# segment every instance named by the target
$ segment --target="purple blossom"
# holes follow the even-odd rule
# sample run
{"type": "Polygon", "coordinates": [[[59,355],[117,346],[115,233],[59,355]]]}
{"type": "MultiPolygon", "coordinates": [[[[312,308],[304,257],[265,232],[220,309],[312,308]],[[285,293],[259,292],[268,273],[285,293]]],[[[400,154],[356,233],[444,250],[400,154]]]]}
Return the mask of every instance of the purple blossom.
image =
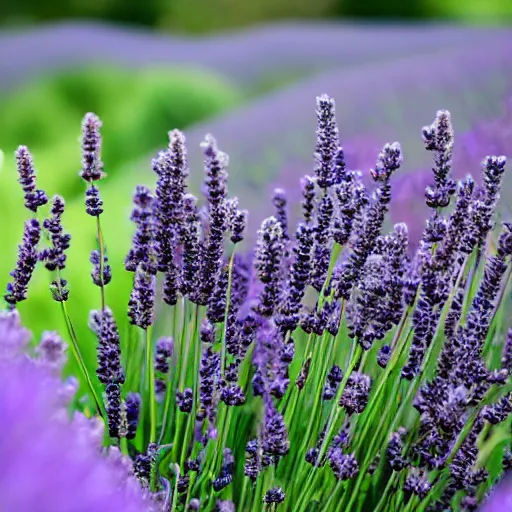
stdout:
{"type": "Polygon", "coordinates": [[[358,474],[359,470],[358,463],[353,453],[347,455],[342,452],[341,448],[336,448],[329,453],[329,463],[335,477],[339,480],[348,480],[353,478],[358,474]]]}
{"type": "Polygon", "coordinates": [[[100,287],[105,286],[111,282],[112,276],[111,268],[108,262],[108,257],[106,253],[104,254],[103,261],[103,265],[101,265],[101,256],[99,250],[92,250],[90,257],[90,261],[93,266],[91,273],[92,280],[95,285],[100,287]],[[100,267],[103,266],[103,269],[100,267]]]}
{"type": "Polygon", "coordinates": [[[367,404],[371,385],[371,380],[369,376],[358,372],[353,372],[348,379],[347,383],[340,400],[340,406],[344,407],[348,415],[356,413],[357,414],[363,412],[367,404]]]}
{"type": "Polygon", "coordinates": [[[375,168],[370,172],[377,185],[370,202],[366,208],[354,234],[354,241],[347,259],[343,265],[337,285],[337,296],[348,299],[353,286],[357,280],[366,261],[373,249],[382,228],[391,197],[391,189],[389,181],[392,174],[398,169],[402,162],[401,149],[398,143],[385,145],[379,154],[375,168]]]}
{"type": "Polygon", "coordinates": [[[67,346],[56,332],[45,331],[42,335],[41,340],[35,350],[36,354],[41,362],[50,368],[59,373],[66,362],[67,358],[66,354],[67,346]]]}
{"type": "Polygon", "coordinates": [[[197,209],[197,199],[191,194],[186,194],[183,198],[183,227],[181,235],[181,239],[183,246],[182,278],[180,283],[182,295],[189,297],[192,302],[197,302],[197,291],[199,287],[199,279],[200,275],[202,251],[201,250],[201,226],[197,209]]]}
{"type": "Polygon", "coordinates": [[[103,164],[101,160],[101,140],[100,129],[102,124],[98,116],[92,113],[87,113],[84,117],[82,123],[82,135],[81,139],[82,147],[82,167],[80,175],[88,184],[99,180],[105,176],[103,172],[103,164]]]}
{"type": "Polygon", "coordinates": [[[99,188],[91,184],[87,189],[85,194],[86,198],[85,200],[86,212],[89,215],[93,217],[99,217],[103,212],[103,201],[102,201],[99,188]]]}
{"type": "Polygon", "coordinates": [[[231,235],[230,240],[231,238],[232,243],[237,244],[244,240],[244,233],[246,228],[248,215],[248,210],[239,210],[237,209],[232,218],[230,224],[231,235]]]}
{"type": "Polygon", "coordinates": [[[59,383],[47,374],[44,368],[35,366],[26,360],[7,365],[1,363],[0,380],[0,428],[1,432],[0,457],[10,462],[1,475],[2,489],[0,496],[0,509],[27,512],[38,510],[89,512],[93,510],[122,510],[128,512],[148,511],[149,506],[144,501],[140,488],[128,484],[125,475],[119,473],[108,459],[101,456],[98,442],[92,436],[92,430],[75,421],[68,422],[66,416],[61,414],[60,398],[58,393],[59,383]]]}
{"type": "Polygon", "coordinates": [[[253,482],[257,479],[262,469],[262,462],[261,458],[262,456],[260,442],[257,438],[248,442],[246,446],[246,457],[245,461],[244,472],[245,476],[249,477],[253,482]]]}
{"type": "Polygon", "coordinates": [[[128,306],[128,315],[131,324],[135,325],[143,329],[147,329],[154,322],[155,308],[156,280],[155,276],[143,270],[141,264],[135,274],[133,287],[128,306]]]}
{"type": "Polygon", "coordinates": [[[321,200],[317,217],[317,223],[314,229],[314,236],[315,242],[312,261],[312,266],[311,283],[316,290],[320,292],[324,284],[328,272],[330,256],[332,245],[331,231],[333,214],[333,203],[331,198],[326,193],[321,200]]]}
{"type": "Polygon", "coordinates": [[[431,489],[431,485],[425,475],[420,472],[414,470],[406,477],[404,484],[404,491],[409,492],[417,496],[421,499],[425,498],[425,497],[431,489]]]}
{"type": "Polygon", "coordinates": [[[134,439],[136,434],[137,428],[139,423],[141,403],[141,398],[139,394],[134,392],[131,392],[126,395],[125,402],[126,426],[126,430],[125,437],[128,439],[134,439]]]}
{"type": "Polygon", "coordinates": [[[223,246],[224,234],[228,227],[228,218],[226,205],[227,195],[227,172],[228,156],[218,150],[216,141],[211,135],[207,135],[202,145],[205,157],[205,177],[204,190],[208,204],[208,235],[203,260],[201,282],[201,304],[207,304],[218,278],[222,263],[223,246]]]}
{"type": "Polygon", "coordinates": [[[341,382],[343,377],[343,373],[340,367],[336,365],[333,365],[328,373],[327,378],[326,384],[324,388],[323,397],[324,400],[330,400],[334,398],[337,392],[338,387],[341,382]]]}
{"type": "Polygon", "coordinates": [[[39,259],[45,262],[45,267],[50,271],[65,269],[66,256],[65,252],[70,246],[71,236],[63,231],[61,216],[64,212],[65,204],[64,200],[59,196],[52,197],[51,213],[51,217],[45,219],[43,223],[44,229],[48,232],[50,244],[50,248],[44,249],[39,253],[39,259]]]}
{"type": "Polygon", "coordinates": [[[48,197],[44,191],[36,188],[36,174],[32,157],[27,147],[23,146],[19,146],[15,154],[17,163],[17,169],[19,177],[18,180],[22,187],[24,194],[25,207],[35,213],[39,207],[40,207],[48,203],[48,197]]]}
{"type": "Polygon", "coordinates": [[[124,371],[121,364],[120,345],[120,339],[118,329],[113,316],[112,312],[108,307],[101,311],[91,311],[89,322],[91,328],[98,338],[98,347],[97,351],[98,359],[98,364],[96,372],[99,380],[102,384],[115,383],[124,383],[125,380],[124,371]]]}
{"type": "Polygon", "coordinates": [[[283,416],[277,410],[272,402],[272,398],[267,396],[265,399],[265,412],[263,429],[262,434],[262,454],[267,457],[270,463],[277,464],[278,459],[287,454],[289,450],[290,444],[286,427],[283,416]]]}
{"type": "Polygon", "coordinates": [[[155,239],[156,235],[155,231],[154,212],[154,197],[150,189],[144,186],[137,186],[133,196],[134,207],[131,215],[131,219],[134,223],[136,228],[131,247],[125,261],[125,269],[134,273],[141,264],[142,270],[152,275],[156,274],[157,268],[156,261],[157,253],[156,255],[155,239]]]}
{"type": "Polygon", "coordinates": [[[308,176],[304,176],[301,180],[302,198],[302,202],[303,218],[306,225],[308,225],[312,222],[314,213],[315,205],[315,179],[308,176]]]}
{"type": "Polygon", "coordinates": [[[317,177],[319,187],[325,189],[331,185],[335,178],[335,159],[337,150],[339,146],[339,133],[335,115],[335,101],[325,94],[317,98],[317,140],[315,148],[315,173],[317,177]]]}
{"type": "Polygon", "coordinates": [[[277,504],[282,503],[285,499],[285,494],[281,487],[276,487],[271,489],[266,492],[264,498],[264,502],[267,504],[277,504]]]}
{"type": "Polygon", "coordinates": [[[282,229],[279,223],[275,217],[271,217],[263,221],[259,234],[256,256],[255,267],[258,278],[263,284],[258,311],[262,316],[271,317],[276,308],[281,291],[280,287],[281,275],[281,262],[283,254],[283,246],[282,229]]]}
{"type": "Polygon", "coordinates": [[[111,382],[106,385],[105,389],[104,398],[107,417],[109,434],[110,438],[120,438],[121,436],[120,432],[122,419],[121,414],[121,389],[118,383],[111,382]]]}
{"type": "Polygon", "coordinates": [[[386,451],[387,460],[391,468],[395,471],[400,471],[404,469],[407,465],[407,463],[403,456],[403,452],[404,446],[403,442],[407,433],[405,429],[401,427],[397,432],[393,432],[390,437],[386,451]]]}
{"type": "Polygon", "coordinates": [[[182,392],[177,390],[176,397],[176,402],[177,406],[181,412],[188,413],[192,412],[193,402],[193,390],[190,388],[185,388],[182,392]]]}
{"type": "Polygon", "coordinates": [[[9,311],[4,311],[0,310],[0,360],[4,359],[7,360],[19,357],[23,355],[31,339],[31,332],[22,326],[20,316],[17,310],[14,309],[9,311]]]}
{"type": "Polygon", "coordinates": [[[28,285],[38,260],[38,254],[37,247],[40,239],[41,228],[39,223],[35,218],[25,222],[22,242],[18,248],[18,259],[14,270],[9,274],[13,279],[8,283],[6,293],[3,297],[7,303],[13,306],[27,298],[28,285]]]}
{"type": "Polygon", "coordinates": [[[219,383],[220,375],[220,354],[213,351],[210,344],[204,351],[201,358],[199,373],[200,381],[199,385],[200,399],[199,397],[200,406],[198,414],[201,419],[207,418],[211,422],[215,419],[216,394],[219,383]]]}
{"type": "Polygon", "coordinates": [[[285,190],[280,188],[274,190],[272,198],[272,203],[275,209],[275,217],[280,224],[283,234],[283,240],[289,240],[288,229],[287,197],[285,190]]]}
{"type": "Polygon", "coordinates": [[[437,112],[436,117],[432,125],[423,127],[422,134],[426,149],[434,152],[434,163],[433,168],[435,187],[427,187],[425,194],[427,205],[432,208],[442,208],[448,206],[451,196],[455,191],[455,183],[451,177],[451,171],[452,155],[454,140],[454,136],[450,113],[444,109],[437,112]]]}
{"type": "Polygon", "coordinates": [[[311,260],[313,244],[312,228],[305,224],[300,223],[297,227],[296,234],[296,240],[293,249],[294,259],[290,269],[286,295],[280,310],[280,315],[277,320],[283,329],[293,331],[296,327],[299,321],[299,312],[311,271],[311,260]]]}

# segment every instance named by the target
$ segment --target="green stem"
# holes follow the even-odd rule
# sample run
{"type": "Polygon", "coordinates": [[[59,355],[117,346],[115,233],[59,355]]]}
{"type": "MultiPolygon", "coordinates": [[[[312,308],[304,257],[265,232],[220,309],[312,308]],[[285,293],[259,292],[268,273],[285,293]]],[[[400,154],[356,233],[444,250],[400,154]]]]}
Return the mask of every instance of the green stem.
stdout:
{"type": "Polygon", "coordinates": [[[100,258],[100,284],[101,304],[101,308],[103,312],[106,306],[105,289],[104,277],[105,257],[105,250],[102,231],[101,226],[100,217],[99,215],[96,217],[97,221],[97,236],[99,248],[100,258]]]}
{"type": "Polygon", "coordinates": [[[149,326],[145,331],[146,355],[146,371],[149,382],[149,397],[150,419],[150,435],[149,442],[153,444],[156,440],[156,412],[155,389],[155,380],[153,360],[152,339],[152,326],[149,326]]]}
{"type": "Polygon", "coordinates": [[[104,419],[103,411],[101,406],[101,402],[98,397],[84,362],[78,343],[77,337],[70,318],[67,311],[66,302],[60,302],[64,318],[71,342],[71,349],[75,359],[76,360],[90,391],[95,403],[99,415],[104,419]]]}

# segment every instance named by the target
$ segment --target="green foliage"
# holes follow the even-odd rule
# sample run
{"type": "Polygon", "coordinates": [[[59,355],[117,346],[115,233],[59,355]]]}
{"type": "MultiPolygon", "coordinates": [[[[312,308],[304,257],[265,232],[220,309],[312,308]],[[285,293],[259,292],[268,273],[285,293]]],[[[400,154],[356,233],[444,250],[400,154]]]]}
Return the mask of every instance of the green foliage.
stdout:
{"type": "MultiPolygon", "coordinates": [[[[182,128],[232,107],[240,102],[241,94],[221,77],[206,71],[182,68],[160,69],[147,69],[135,73],[128,70],[96,68],[66,72],[52,77],[46,77],[24,89],[4,98],[0,103],[0,145],[9,156],[19,144],[26,144],[31,150],[40,169],[53,169],[43,174],[42,184],[52,193],[58,190],[61,194],[76,195],[80,190],[75,178],[80,164],[79,148],[76,143],[79,133],[79,123],[85,111],[95,111],[105,122],[104,137],[107,142],[104,152],[104,158],[107,174],[115,173],[119,166],[164,145],[166,132],[174,128],[182,128]]],[[[12,161],[8,157],[7,165],[12,167],[12,161]]]]}

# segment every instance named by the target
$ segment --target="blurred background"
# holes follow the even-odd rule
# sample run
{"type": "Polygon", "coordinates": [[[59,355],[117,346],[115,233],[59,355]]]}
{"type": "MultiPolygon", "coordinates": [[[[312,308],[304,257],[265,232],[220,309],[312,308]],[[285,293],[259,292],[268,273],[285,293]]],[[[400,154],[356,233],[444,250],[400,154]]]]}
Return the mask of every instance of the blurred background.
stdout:
{"type": "MultiPolygon", "coordinates": [[[[95,223],[84,214],[83,197],[84,187],[77,175],[80,168],[80,122],[85,113],[92,110],[103,119],[103,158],[108,176],[100,185],[105,205],[103,226],[114,274],[107,301],[120,316],[124,314],[131,284],[130,277],[120,270],[132,236],[129,220],[131,193],[137,183],[153,184],[150,158],[166,144],[167,132],[174,128],[184,129],[189,145],[192,191],[199,192],[202,175],[202,156],[198,144],[210,131],[230,157],[230,189],[250,211],[249,239],[253,236],[262,218],[271,210],[269,194],[274,186],[284,186],[295,201],[300,177],[311,172],[315,132],[315,97],[325,92],[336,99],[340,132],[349,166],[368,172],[384,142],[400,141],[404,149],[405,165],[393,182],[394,204],[390,220],[408,222],[413,242],[423,230],[422,196],[429,179],[430,155],[424,151],[420,135],[422,126],[431,122],[440,107],[451,110],[456,131],[455,176],[479,175],[479,162],[488,152],[512,155],[512,2],[504,0],[203,0],[59,0],[2,0],[0,11],[0,150],[4,151],[0,177],[0,286],[4,289],[14,264],[26,214],[16,174],[14,152],[19,144],[28,145],[34,157],[39,183],[48,193],[64,195],[68,205],[64,221],[73,238],[65,276],[71,287],[69,308],[83,337],[90,340],[89,361],[94,364],[94,341],[86,328],[89,309],[98,307],[97,294],[90,281],[88,255],[95,246],[95,223]]],[[[27,323],[36,331],[62,328],[58,306],[50,301],[47,272],[39,270],[29,300],[19,308],[27,323]]],[[[507,196],[512,188],[510,175],[504,189],[507,196]]]]}

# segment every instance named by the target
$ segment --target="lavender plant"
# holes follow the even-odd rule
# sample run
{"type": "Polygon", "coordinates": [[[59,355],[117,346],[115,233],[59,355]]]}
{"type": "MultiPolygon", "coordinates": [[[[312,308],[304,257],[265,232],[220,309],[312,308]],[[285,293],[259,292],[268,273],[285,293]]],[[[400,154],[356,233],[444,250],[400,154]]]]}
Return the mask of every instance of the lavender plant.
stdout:
{"type": "MultiPolygon", "coordinates": [[[[481,185],[470,177],[457,185],[452,177],[452,150],[455,139],[449,112],[441,110],[422,133],[426,149],[433,152],[433,179],[424,196],[431,213],[416,249],[409,247],[407,225],[398,223],[387,233],[386,215],[393,196],[393,176],[403,162],[400,144],[385,144],[370,172],[373,183],[368,189],[360,173],[347,168],[335,116],[335,101],[324,94],[318,100],[314,176],[302,178],[302,217],[294,229],[284,189],[276,189],[271,199],[276,214],[263,221],[254,250],[243,244],[247,213],[228,192],[228,158],[209,134],[202,145],[205,165],[204,202],[187,191],[188,164],[185,135],[176,130],[169,133],[169,144],[152,162],[157,187],[138,186],[133,194],[133,241],[123,269],[110,268],[100,223],[105,209],[98,184],[105,176],[101,159],[101,121],[93,114],[85,115],[82,131],[82,178],[86,183],[85,211],[96,220],[98,246],[91,249],[91,277],[98,290],[98,309],[89,313],[89,326],[97,341],[96,373],[88,372],[66,303],[80,288],[69,288],[63,276],[71,237],[64,231],[65,203],[59,196],[52,200],[49,217],[42,222],[37,218],[48,199],[36,186],[32,160],[26,147],[17,151],[18,167],[26,205],[33,215],[26,223],[16,267],[4,297],[7,310],[0,317],[0,353],[12,352],[23,328],[12,334],[17,302],[27,299],[30,277],[39,262],[51,272],[51,298],[60,304],[71,350],[81,372],[83,396],[71,407],[105,425],[104,446],[130,463],[124,479],[137,478],[142,510],[175,511],[362,511],[391,512],[474,510],[493,497],[493,488],[510,468],[512,393],[512,332],[506,322],[512,266],[512,223],[497,223],[497,207],[507,159],[501,155],[483,158],[481,185]],[[105,289],[118,271],[131,271],[134,280],[125,318],[114,318],[105,289]]],[[[56,333],[46,333],[36,352],[56,372],[62,367],[64,348],[56,333]]]]}

